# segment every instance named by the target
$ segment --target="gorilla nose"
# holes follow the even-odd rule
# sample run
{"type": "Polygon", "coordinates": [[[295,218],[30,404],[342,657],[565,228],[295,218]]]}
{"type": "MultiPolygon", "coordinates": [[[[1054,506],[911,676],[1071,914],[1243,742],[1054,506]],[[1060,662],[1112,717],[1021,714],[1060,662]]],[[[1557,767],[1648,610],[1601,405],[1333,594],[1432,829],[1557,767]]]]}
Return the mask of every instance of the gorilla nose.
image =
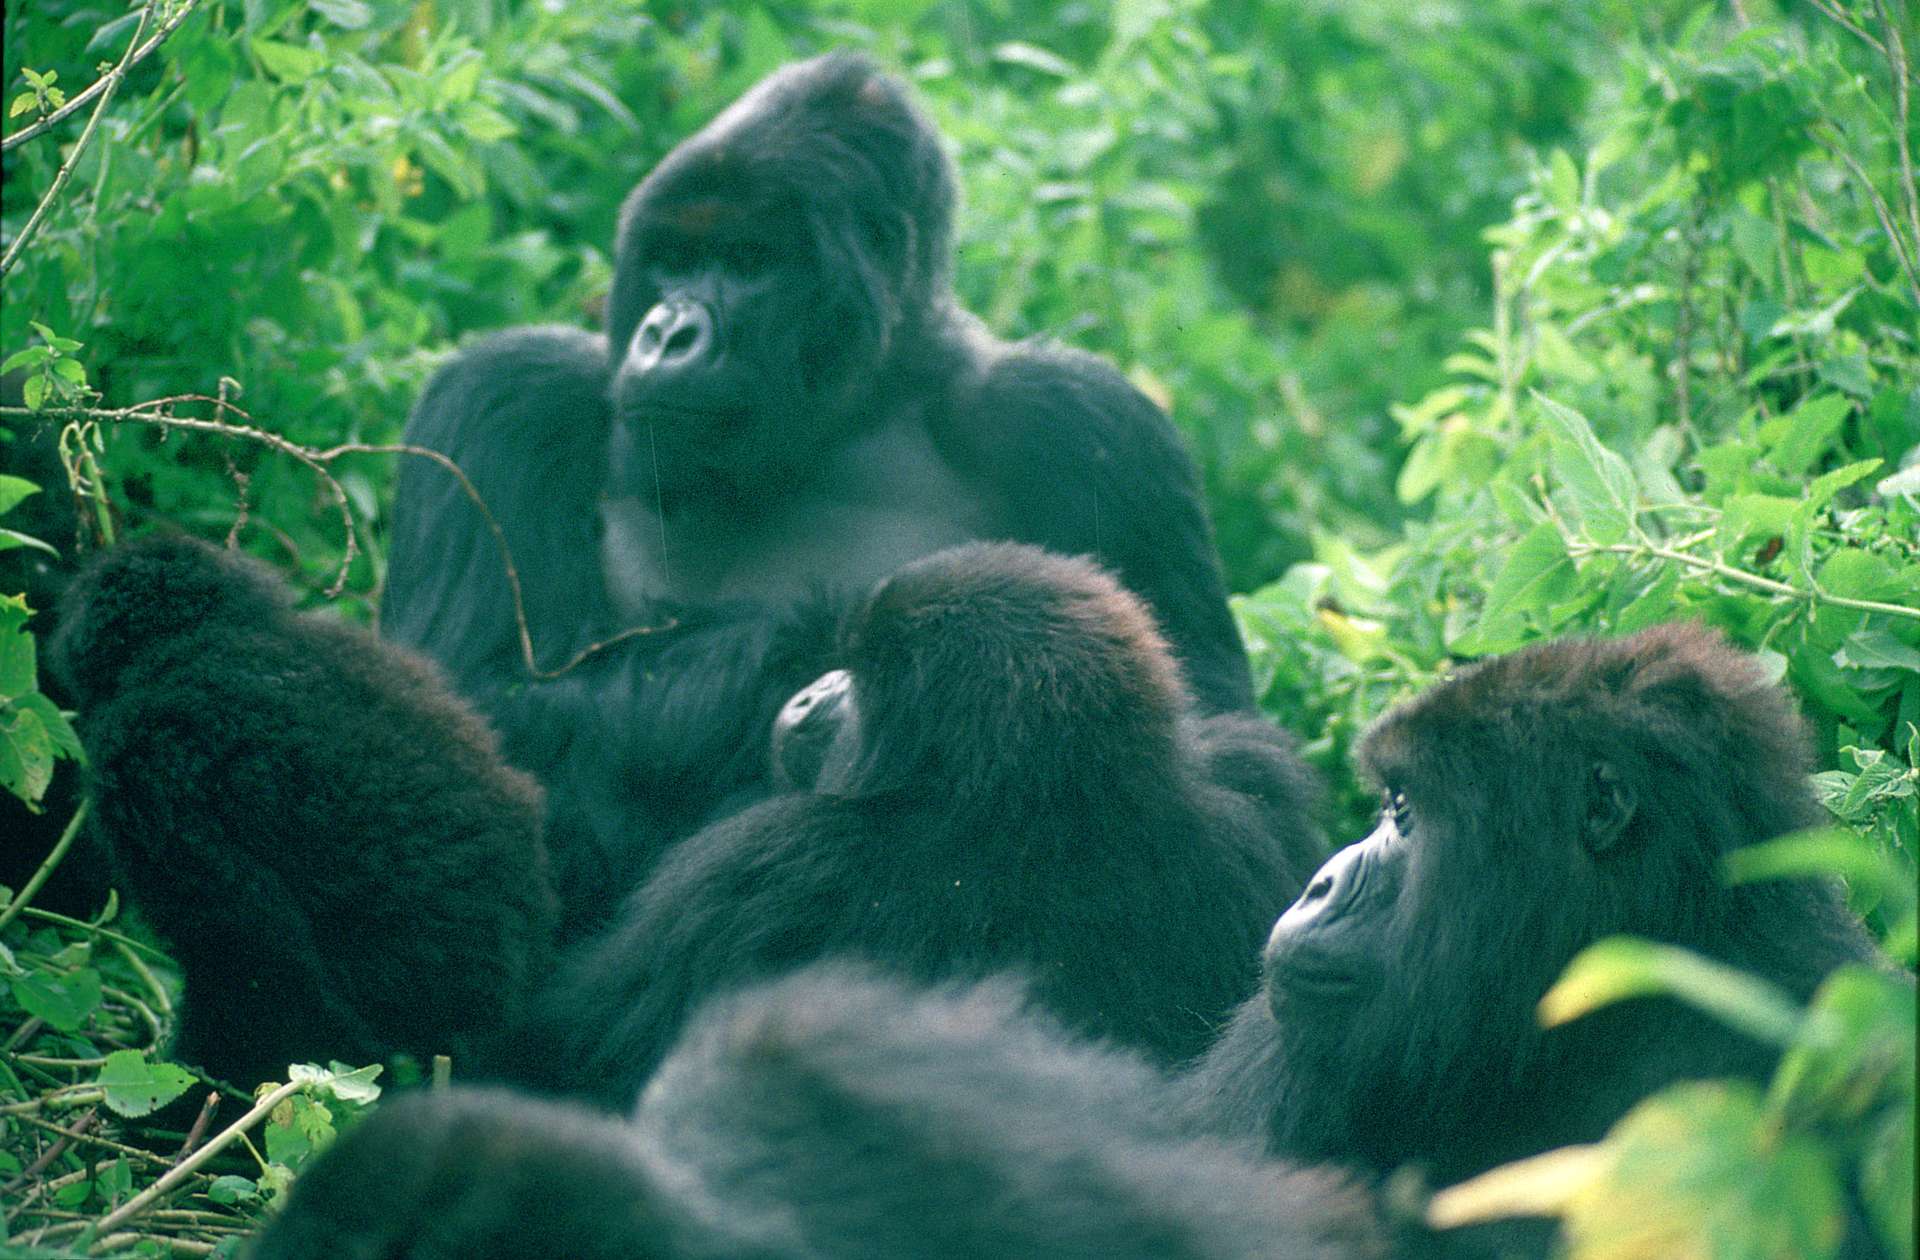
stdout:
{"type": "Polygon", "coordinates": [[[1343,904],[1349,900],[1363,869],[1364,844],[1352,844],[1336,853],[1314,874],[1305,890],[1285,912],[1274,928],[1273,939],[1280,940],[1312,923],[1339,913],[1343,904]]]}
{"type": "Polygon", "coordinates": [[[714,345],[714,320],[711,310],[703,303],[689,299],[675,299],[658,304],[647,313],[634,335],[628,354],[628,367],[637,372],[672,370],[696,364],[708,358],[714,345]]]}

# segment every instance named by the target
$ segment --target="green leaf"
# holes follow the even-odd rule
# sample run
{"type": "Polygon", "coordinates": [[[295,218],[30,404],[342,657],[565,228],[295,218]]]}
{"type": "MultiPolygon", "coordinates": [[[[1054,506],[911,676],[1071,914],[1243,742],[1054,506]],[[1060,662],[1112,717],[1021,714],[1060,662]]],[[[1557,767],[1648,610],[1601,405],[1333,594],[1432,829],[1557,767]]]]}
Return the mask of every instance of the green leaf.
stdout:
{"type": "Polygon", "coordinates": [[[1566,1023],[1601,1007],[1631,997],[1661,994],[1673,996],[1760,1040],[1784,1045],[1792,1042],[1801,1024],[1801,1012],[1787,994],[1767,981],[1676,947],[1632,937],[1611,937],[1582,950],[1539,1003],[1540,1021],[1546,1028],[1566,1023]]]}
{"type": "Polygon", "coordinates": [[[490,106],[478,101],[466,101],[455,109],[455,120],[462,132],[475,142],[490,143],[506,139],[516,134],[518,129],[514,123],[490,106]]]}
{"type": "Polygon", "coordinates": [[[30,1014],[43,1019],[57,1031],[76,1032],[100,1003],[102,992],[100,975],[91,968],[80,968],[65,976],[42,970],[35,970],[14,979],[11,986],[14,999],[30,1014]]]}
{"type": "Polygon", "coordinates": [[[1882,480],[1876,487],[1876,492],[1884,497],[1920,495],[1920,464],[1916,464],[1882,480]]]}
{"type": "Polygon", "coordinates": [[[252,41],[252,48],[267,71],[278,79],[293,82],[302,81],[316,74],[324,65],[323,56],[315,50],[278,41],[257,38],[252,41]]]}
{"type": "MultiPolygon", "coordinates": [[[[1840,876],[1850,885],[1867,888],[1880,896],[1911,896],[1909,875],[1847,827],[1830,826],[1811,829],[1734,850],[1722,859],[1722,870],[1729,883],[1742,884],[1778,879],[1840,876]]],[[[1857,777],[1832,771],[1850,787],[1857,777]]]]}
{"type": "Polygon", "coordinates": [[[1904,1108],[1889,1108],[1869,1133],[1860,1166],[1860,1188],[1885,1247],[1886,1256],[1913,1258],[1915,1238],[1915,1143],[1916,1123],[1914,1103],[1910,1099],[1904,1108]]]}
{"type": "Polygon", "coordinates": [[[40,410],[50,388],[50,376],[36,374],[25,381],[23,388],[23,396],[26,407],[30,410],[36,411],[40,410]]]}
{"type": "Polygon", "coordinates": [[[994,61],[1004,64],[1023,66],[1059,78],[1069,80],[1077,78],[1078,74],[1074,66],[1054,53],[1029,43],[1010,40],[995,47],[991,54],[994,61]]]}
{"type": "Polygon", "coordinates": [[[1532,396],[1544,413],[1551,436],[1551,462],[1556,475],[1571,494],[1580,520],[1591,539],[1604,545],[1623,541],[1633,521],[1636,484],[1627,462],[1600,443],[1583,415],[1535,391],[1532,396]]]}
{"type": "Polygon", "coordinates": [[[1825,1145],[1806,1135],[1781,1132],[1762,1111],[1755,1089],[1743,1082],[1696,1081],[1674,1086],[1640,1103],[1616,1124],[1602,1145],[1612,1154],[1612,1165],[1596,1187],[1575,1197],[1564,1220],[1573,1260],[1626,1260],[1637,1257],[1792,1257],[1796,1260],[1823,1260],[1836,1254],[1845,1232],[1846,1210],[1841,1178],[1825,1145]]]}
{"type": "Polygon", "coordinates": [[[30,496],[40,492],[40,487],[33,482],[19,477],[0,473],[0,515],[4,515],[30,496]]]}
{"type": "Polygon", "coordinates": [[[1477,654],[1507,650],[1518,643],[1523,634],[1528,614],[1543,615],[1549,607],[1566,596],[1573,585],[1574,569],[1558,530],[1549,523],[1532,528],[1508,553],[1505,564],[1491,586],[1480,619],[1473,631],[1454,646],[1477,654]]]}
{"type": "Polygon", "coordinates": [[[1784,431],[1769,452],[1769,461],[1784,473],[1797,476],[1807,471],[1826,452],[1834,437],[1853,409],[1851,401],[1840,394],[1826,394],[1810,398],[1784,417],[1784,431]]]}
{"type": "Polygon", "coordinates": [[[149,1063],[143,1051],[119,1050],[108,1055],[95,1082],[104,1089],[106,1106],[118,1114],[130,1118],[144,1116],[179,1097],[192,1087],[195,1079],[187,1070],[171,1063],[149,1063]]]}
{"type": "Polygon", "coordinates": [[[1853,1125],[1884,1105],[1912,1100],[1916,1005],[1912,985],[1859,964],[1839,968],[1822,983],[1809,1006],[1810,1017],[1797,1041],[1783,1057],[1768,1092],[1767,1110],[1784,1124],[1802,1118],[1853,1125]]]}
{"type": "Polygon", "coordinates": [[[20,368],[35,366],[53,357],[53,350],[46,345],[30,346],[13,354],[0,364],[0,373],[10,372],[20,368]]]}
{"type": "Polygon", "coordinates": [[[208,1199],[223,1205],[257,1202],[261,1197],[260,1190],[253,1180],[243,1176],[227,1174],[215,1178],[207,1190],[208,1199]]]}
{"type": "Polygon", "coordinates": [[[1894,668],[1920,673],[1920,650],[1906,644],[1886,630],[1868,628],[1857,631],[1848,637],[1833,659],[1839,667],[1855,669],[1894,668]]]}
{"type": "Polygon", "coordinates": [[[360,30],[369,25],[374,17],[370,6],[361,0],[308,0],[308,8],[333,24],[347,30],[360,30]]]}

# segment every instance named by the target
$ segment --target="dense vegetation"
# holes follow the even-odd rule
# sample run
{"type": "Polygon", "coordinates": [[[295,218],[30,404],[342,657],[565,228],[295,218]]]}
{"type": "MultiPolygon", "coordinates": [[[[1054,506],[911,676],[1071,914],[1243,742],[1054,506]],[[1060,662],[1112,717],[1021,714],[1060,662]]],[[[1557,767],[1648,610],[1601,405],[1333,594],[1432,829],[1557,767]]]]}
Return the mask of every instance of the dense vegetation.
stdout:
{"type": "MultiPolygon", "coordinates": [[[[270,557],[348,617],[367,618],[382,576],[382,512],[400,455],[354,449],[393,442],[425,375],[463,336],[516,321],[597,319],[618,199],[675,142],[773,65],[829,46],[862,45],[911,76],[956,149],[967,201],[957,268],[961,295],[1003,335],[1052,335],[1109,356],[1173,413],[1199,459],[1265,704],[1342,786],[1351,740],[1374,714],[1463,661],[1562,633],[1619,633],[1678,616],[1716,624],[1787,679],[1813,723],[1831,829],[1747,853],[1728,879],[1837,873],[1895,960],[1915,962],[1915,854],[1920,845],[1920,82],[1905,0],[1564,5],[1542,0],[1033,3],[824,0],[807,6],[358,0],[39,0],[5,12],[6,135],[0,353],[25,390],[0,431],[6,469],[36,425],[61,424],[68,485],[43,477],[39,496],[78,495],[88,542],[167,521],[270,557]]],[[[1828,1256],[1849,1179],[1893,1253],[1913,1255],[1915,1013],[1912,988],[1876,973],[1840,973],[1809,1010],[1700,960],[1616,941],[1580,961],[1544,1007],[1556,1019],[1625,994],[1665,987],[1792,1048],[1770,1089],[1697,1085],[1652,1100],[1593,1152],[1512,1170],[1439,1202],[1457,1220],[1525,1201],[1562,1211],[1577,1256],[1828,1256]]],[[[22,1254],[228,1254],[309,1156],[377,1092],[369,1072],[312,1071],[221,1110],[183,1162],[138,1121],[193,1083],[155,1052],[171,1011],[168,964],[128,915],[69,920],[0,896],[0,1235],[22,1254]]],[[[25,600],[0,590],[0,785],[32,802],[76,745],[39,686],[25,600]]],[[[23,519],[35,486],[0,475],[0,527],[23,519]]],[[[1371,805],[1343,786],[1339,831],[1355,835],[1371,805]]],[[[76,545],[0,529],[0,548],[76,545]]]]}

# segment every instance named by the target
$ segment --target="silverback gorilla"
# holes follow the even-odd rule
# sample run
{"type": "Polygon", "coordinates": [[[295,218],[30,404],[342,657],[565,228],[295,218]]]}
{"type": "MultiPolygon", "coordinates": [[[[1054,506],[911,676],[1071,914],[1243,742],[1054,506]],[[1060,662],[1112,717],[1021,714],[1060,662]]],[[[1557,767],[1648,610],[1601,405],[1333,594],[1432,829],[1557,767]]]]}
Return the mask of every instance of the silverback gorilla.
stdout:
{"type": "Polygon", "coordinates": [[[395,1052],[469,1054],[511,1020],[547,957],[554,910],[541,848],[538,788],[500,763],[492,734],[450,694],[429,664],[344,623],[292,611],[284,587],[261,565],[186,538],[155,537],[104,552],[65,591],[51,657],[79,709],[95,831],[107,841],[120,887],[172,949],[186,981],[173,1056],[244,1087],[283,1077],[291,1061],[375,1062],[395,1052]]]}
{"type": "Polygon", "coordinates": [[[883,582],[850,620],[844,646],[848,672],[804,693],[775,754],[818,724],[813,756],[783,756],[796,787],[677,844],[608,930],[543,991],[537,1023],[560,1032],[559,1045],[544,1045],[536,1028],[529,1081],[626,1108],[699,1000],[820,958],[855,954],[925,981],[1017,970],[1029,978],[1036,1001],[1077,1032],[1101,1035],[1171,1063],[1196,1056],[1256,982],[1259,942],[1324,853],[1313,818],[1319,793],[1285,735],[1253,717],[1191,715],[1179,672],[1143,606],[1098,567],[1017,544],[974,544],[911,563],[883,582]]]}
{"type": "Polygon", "coordinates": [[[956,304],[949,278],[956,182],[937,135],[898,82],[858,55],[833,54],[781,69],[669,154],[629,197],[620,219],[607,336],[553,326],[512,330],[468,346],[431,382],[408,427],[408,439],[458,461],[489,505],[514,553],[535,652],[548,670],[626,625],[660,627],[601,651],[557,680],[531,676],[523,664],[507,579],[488,524],[442,468],[411,460],[401,473],[382,616],[383,634],[435,657],[499,726],[509,760],[541,779],[551,797],[548,839],[566,912],[581,925],[607,914],[671,841],[769,792],[764,732],[785,697],[833,664],[834,623],[845,602],[906,561],[969,539],[1013,540],[1097,558],[1152,607],[1204,710],[1248,709],[1251,687],[1191,464],[1167,418],[1107,363],[1064,348],[998,342],[956,304]]]}
{"type": "Polygon", "coordinates": [[[1388,1248],[1365,1195],[1332,1173],[1260,1162],[1235,1144],[1180,1136],[1164,1114],[1161,1079],[1131,1056],[1072,1045],[1001,985],[917,994],[869,973],[827,967],[713,1004],[702,1012],[628,1122],[500,1092],[453,1090],[388,1103],[300,1177],[254,1260],[506,1260],[543,1254],[578,1260],[1031,1260],[1378,1260],[1388,1248]]]}
{"type": "Polygon", "coordinates": [[[1777,1052],[1670,998],[1639,998],[1545,1031],[1536,1017],[1537,1002],[1579,949],[1613,933],[1667,941],[1766,978],[1802,1000],[1838,965],[1873,957],[1867,937],[1832,886],[1809,880],[1728,886],[1718,870],[1724,854],[1814,823],[1806,734],[1786,695],[1711,630],[1672,624],[1616,641],[1571,640],[1541,645],[1477,666],[1385,716],[1366,737],[1360,759],[1385,799],[1377,830],[1331,858],[1275,927],[1265,951],[1266,992],[1245,1005],[1195,1077],[1197,1101],[1212,1125],[1264,1135],[1274,1153],[1386,1171],[1414,1162],[1442,1185],[1516,1158],[1598,1138],[1636,1102],[1675,1080],[1729,1076],[1765,1077],[1777,1052]]]}

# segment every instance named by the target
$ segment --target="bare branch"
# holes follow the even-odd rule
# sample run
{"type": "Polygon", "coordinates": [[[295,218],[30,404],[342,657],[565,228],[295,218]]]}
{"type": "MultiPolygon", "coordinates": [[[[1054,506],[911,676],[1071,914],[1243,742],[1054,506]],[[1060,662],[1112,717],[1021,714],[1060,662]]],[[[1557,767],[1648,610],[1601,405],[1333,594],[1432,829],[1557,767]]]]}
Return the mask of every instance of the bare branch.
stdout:
{"type": "Polygon", "coordinates": [[[541,669],[531,636],[522,582],[505,533],[476,487],[454,461],[439,451],[408,444],[347,443],[325,448],[308,448],[258,426],[250,414],[225,397],[185,394],[146,401],[126,408],[49,407],[37,413],[24,408],[0,407],[0,415],[64,419],[74,425],[135,423],[232,437],[261,444],[306,465],[327,488],[343,523],[343,557],[335,577],[324,593],[334,599],[344,588],[352,561],[358,553],[357,531],[346,494],[328,467],[340,457],[356,454],[408,455],[429,459],[452,475],[481,515],[498,548],[511,597],[522,662],[531,677],[546,680],[563,676],[596,654],[628,639],[669,631],[679,623],[671,618],[658,624],[629,627],[581,649],[553,670],[541,669]],[[189,404],[208,405],[219,415],[233,413],[248,423],[239,423],[173,414],[173,407],[189,404]]]}

